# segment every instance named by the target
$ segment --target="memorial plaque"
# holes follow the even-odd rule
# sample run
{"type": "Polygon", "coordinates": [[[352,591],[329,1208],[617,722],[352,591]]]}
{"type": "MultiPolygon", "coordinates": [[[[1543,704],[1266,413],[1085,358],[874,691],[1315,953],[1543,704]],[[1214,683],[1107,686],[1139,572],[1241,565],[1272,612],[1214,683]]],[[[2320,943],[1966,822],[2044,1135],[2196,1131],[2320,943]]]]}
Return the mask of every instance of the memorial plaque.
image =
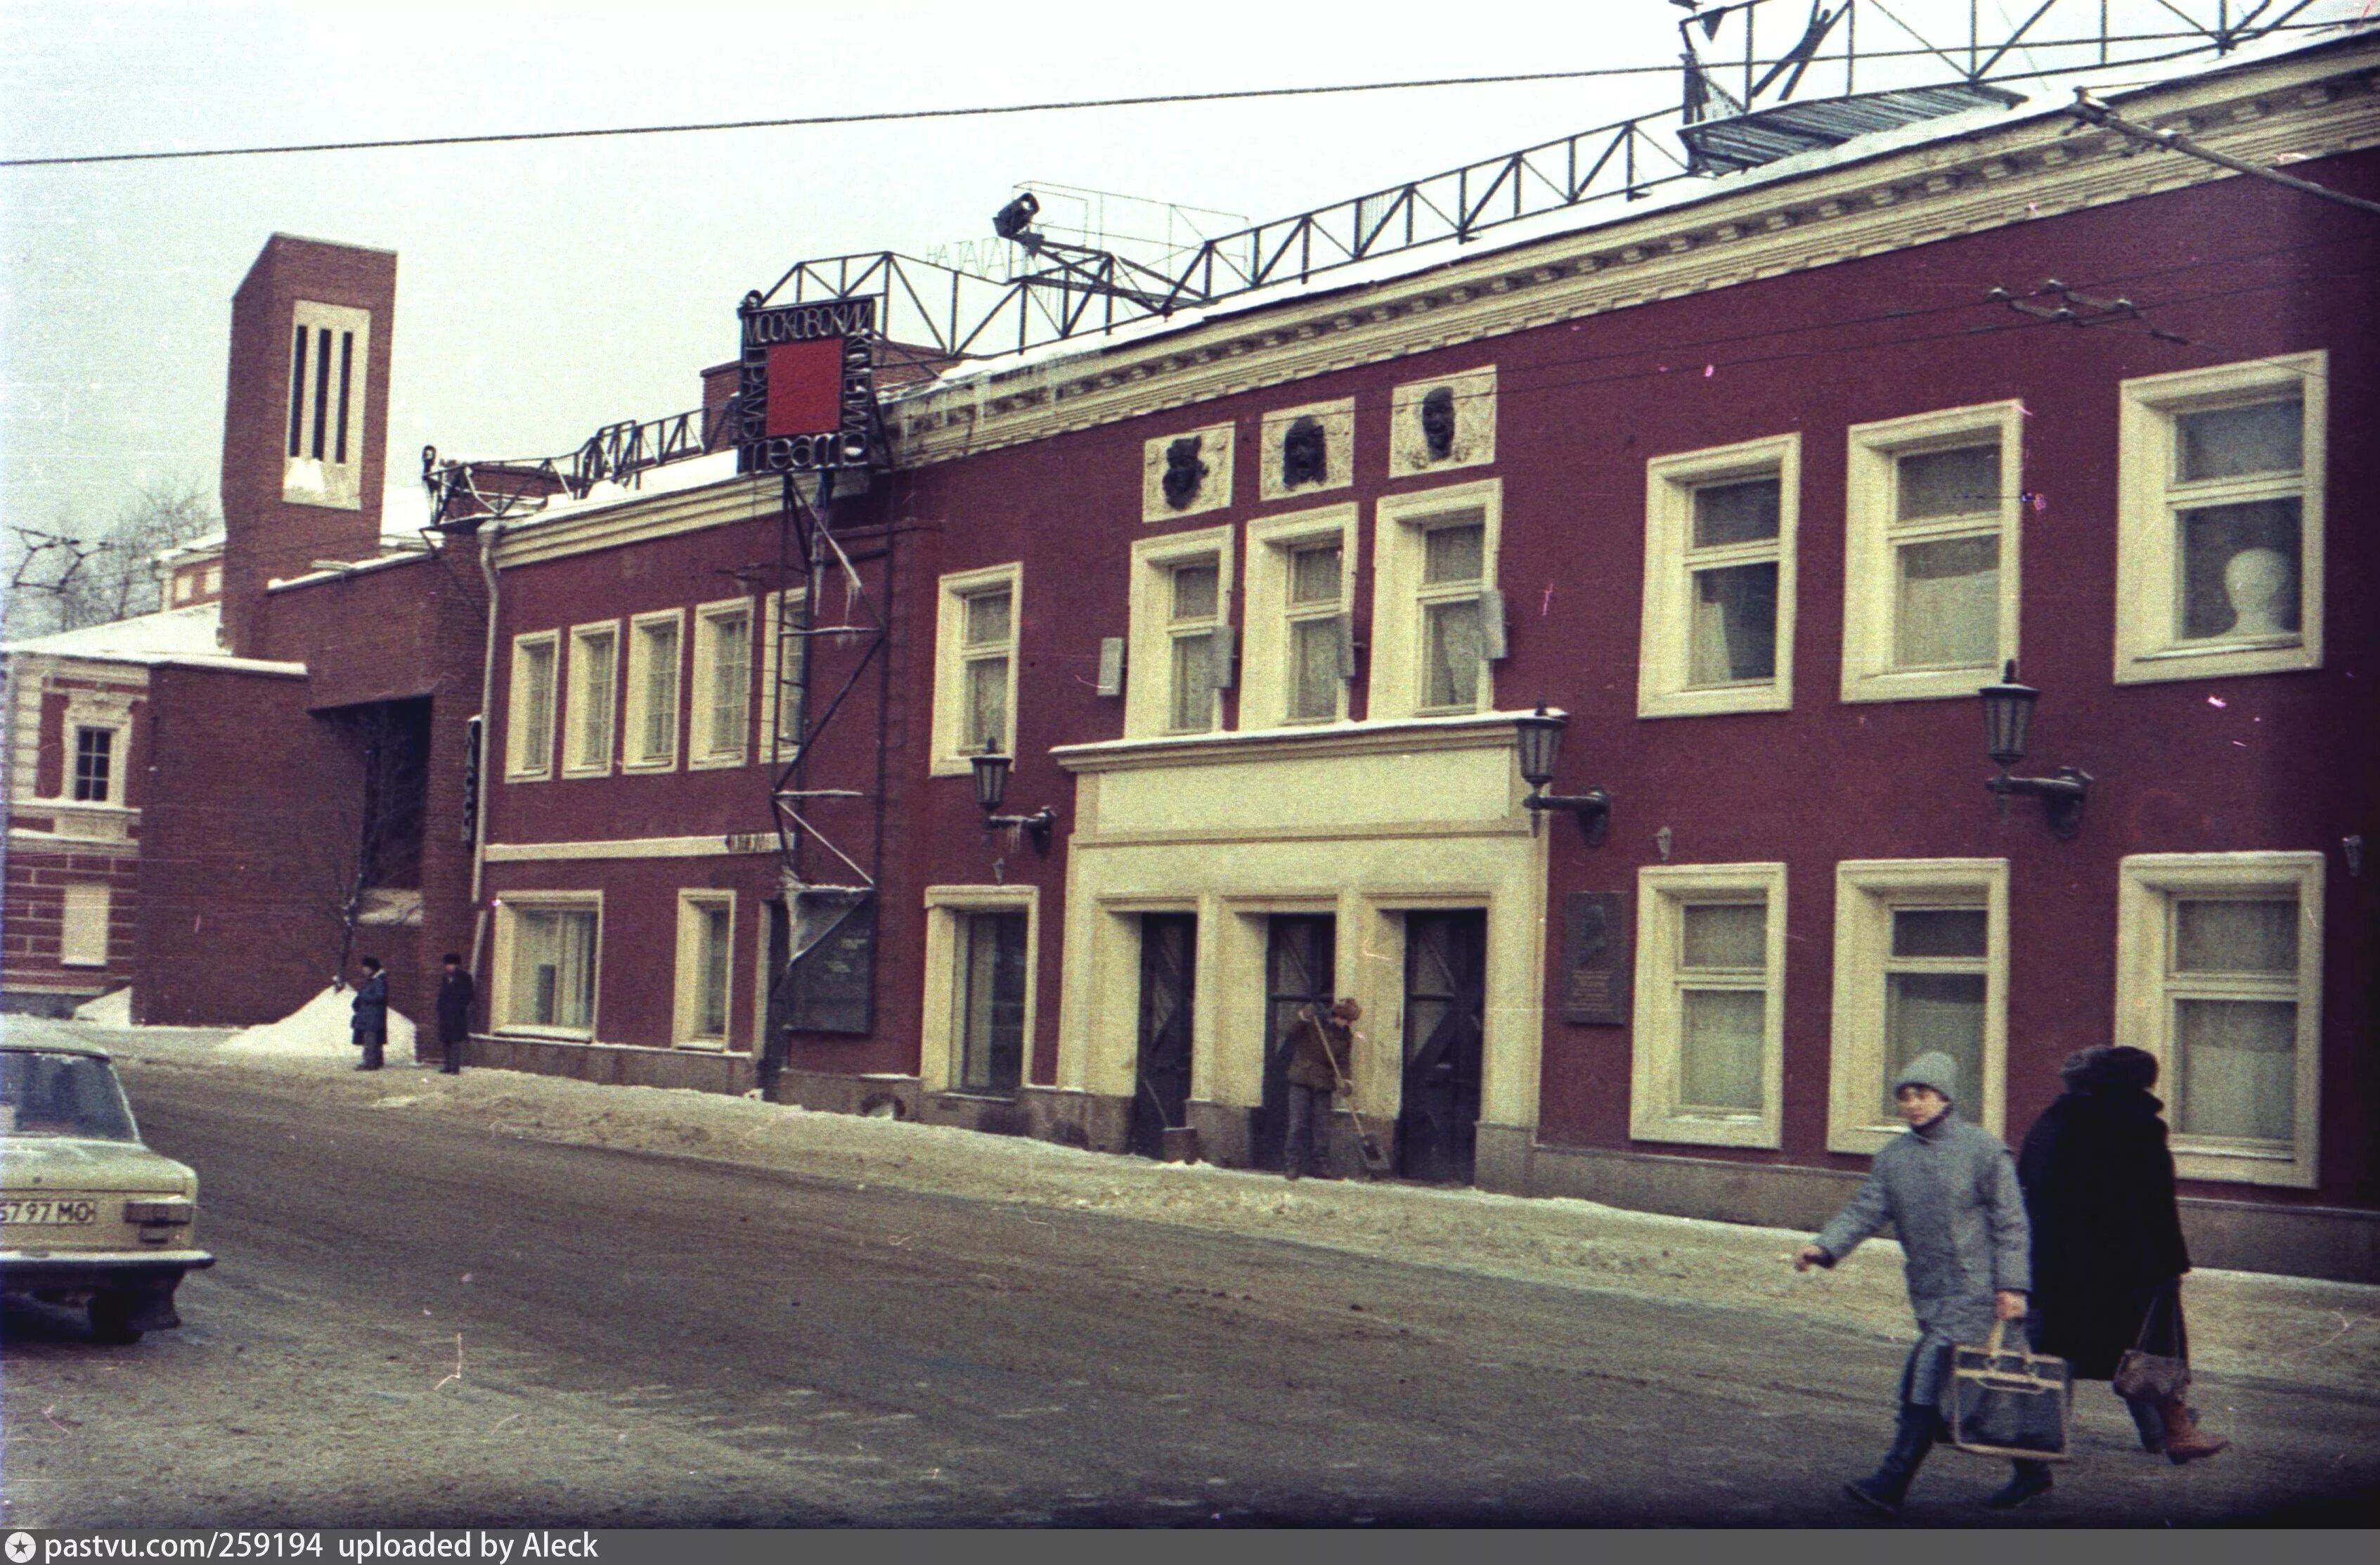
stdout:
{"type": "Polygon", "coordinates": [[[1562,1021],[1567,1023],[1595,1025],[1627,1025],[1633,973],[1627,900],[1624,893],[1572,893],[1566,896],[1563,955],[1562,1021]]]}

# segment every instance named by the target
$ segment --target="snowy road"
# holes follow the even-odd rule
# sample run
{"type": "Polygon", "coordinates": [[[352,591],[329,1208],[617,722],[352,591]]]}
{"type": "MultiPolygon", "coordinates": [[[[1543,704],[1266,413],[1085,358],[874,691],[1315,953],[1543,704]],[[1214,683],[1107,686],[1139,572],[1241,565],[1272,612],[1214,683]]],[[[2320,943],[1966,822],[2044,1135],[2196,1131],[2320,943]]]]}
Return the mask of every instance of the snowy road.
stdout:
{"type": "MultiPolygon", "coordinates": [[[[74,1326],[31,1311],[10,1314],[5,1382],[6,1520],[17,1525],[702,1523],[1852,1522],[1834,1486],[1874,1459],[1900,1346],[1876,1332],[1766,1304],[1644,1295],[1341,1251],[1084,1209],[1069,1202],[887,1187],[820,1155],[809,1172],[525,1141],[498,1116],[416,1113],[424,1094],[503,1094],[503,1076],[320,1079],[158,1062],[126,1067],[151,1142],[201,1168],[203,1238],[223,1263],[185,1285],[186,1327],[126,1350],[91,1348],[74,1326]]],[[[2242,1521],[2287,1509],[2338,1518],[2380,1481],[2380,1400],[2357,1388],[2240,1376],[2206,1382],[2235,1450],[2185,1473],[2125,1449],[2129,1427],[2102,1391],[2082,1399],[2078,1464],[2027,1524],[2242,1521]]],[[[1945,1453],[1920,1482],[1912,1520],[1979,1525],[1997,1465],[1945,1453]]]]}

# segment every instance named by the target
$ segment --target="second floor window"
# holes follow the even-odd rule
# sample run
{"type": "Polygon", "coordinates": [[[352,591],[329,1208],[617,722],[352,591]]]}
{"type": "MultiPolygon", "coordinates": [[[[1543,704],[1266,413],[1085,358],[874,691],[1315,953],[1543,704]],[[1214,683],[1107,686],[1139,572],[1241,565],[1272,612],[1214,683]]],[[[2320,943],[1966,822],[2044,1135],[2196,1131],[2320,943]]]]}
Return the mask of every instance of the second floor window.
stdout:
{"type": "Polygon", "coordinates": [[[112,800],[115,736],[114,728],[83,727],[76,729],[74,770],[71,796],[77,802],[108,802],[112,800]]]}
{"type": "Polygon", "coordinates": [[[1217,629],[1220,605],[1220,567],[1212,557],[1175,565],[1168,571],[1169,732],[1203,733],[1215,727],[1219,649],[1217,629]]]}
{"type": "Polygon", "coordinates": [[[1013,601],[1009,588],[1003,587],[968,594],[964,599],[962,656],[965,733],[977,748],[987,745],[1012,754],[1007,698],[1009,685],[1013,601]]]}
{"type": "Polygon", "coordinates": [[[1648,464],[1646,574],[1640,661],[1639,715],[1661,716],[1790,708],[1798,476],[1798,436],[1786,436],[1655,459],[1648,464]]]}
{"type": "Polygon", "coordinates": [[[1334,540],[1294,547],[1290,554],[1287,605],[1289,665],[1288,717],[1293,721],[1325,720],[1340,716],[1345,657],[1343,551],[1340,543],[1334,540]]]}
{"type": "Polygon", "coordinates": [[[668,769],[676,763],[680,678],[681,617],[674,609],[660,615],[641,617],[632,623],[628,660],[625,724],[625,769],[668,769]]]}
{"type": "Polygon", "coordinates": [[[753,673],[752,618],[749,602],[736,599],[731,603],[707,605],[697,612],[696,678],[690,740],[693,765],[736,765],[746,761],[749,740],[753,673]]]}
{"type": "Polygon", "coordinates": [[[1482,654],[1483,525],[1474,522],[1430,528],[1425,535],[1423,584],[1420,594],[1423,621],[1423,705],[1425,709],[1469,711],[1477,708],[1482,654]]]}
{"type": "Polygon", "coordinates": [[[600,774],[608,772],[613,759],[618,635],[615,625],[577,629],[572,637],[565,771],[600,774]]]}
{"type": "Polygon", "coordinates": [[[557,638],[552,631],[515,639],[508,726],[511,743],[506,770],[509,776],[524,779],[544,777],[551,772],[553,731],[557,638]]]}

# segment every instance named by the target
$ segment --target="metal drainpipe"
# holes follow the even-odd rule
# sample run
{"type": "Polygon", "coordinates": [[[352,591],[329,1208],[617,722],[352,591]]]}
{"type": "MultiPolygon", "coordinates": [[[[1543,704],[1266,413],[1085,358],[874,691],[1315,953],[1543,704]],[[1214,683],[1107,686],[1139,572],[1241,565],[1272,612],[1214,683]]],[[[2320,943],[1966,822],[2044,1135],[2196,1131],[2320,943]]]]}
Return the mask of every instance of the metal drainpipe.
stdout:
{"type": "Polygon", "coordinates": [[[474,926],[468,972],[479,978],[488,921],[483,900],[484,860],[488,831],[493,740],[491,715],[500,594],[499,578],[493,556],[505,530],[502,520],[491,520],[480,545],[480,565],[487,591],[487,630],[484,637],[478,788],[471,885],[474,926]]]}

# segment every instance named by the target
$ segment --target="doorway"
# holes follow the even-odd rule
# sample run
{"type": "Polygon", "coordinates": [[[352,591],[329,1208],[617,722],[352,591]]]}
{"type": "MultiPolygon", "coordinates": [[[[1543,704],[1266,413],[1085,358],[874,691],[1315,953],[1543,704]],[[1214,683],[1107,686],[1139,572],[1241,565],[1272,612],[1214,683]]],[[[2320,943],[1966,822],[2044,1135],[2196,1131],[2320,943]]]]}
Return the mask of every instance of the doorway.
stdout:
{"type": "Polygon", "coordinates": [[[1396,1155],[1401,1176],[1416,1180],[1467,1184],[1474,1179],[1475,1135],[1481,1100],[1486,919],[1485,911],[1412,912],[1405,915],[1404,1069],[1396,1155]]]}
{"type": "Polygon", "coordinates": [[[1286,1070],[1290,1053],[1283,1043],[1301,1007],[1328,1008],[1335,998],[1335,917],[1328,914],[1273,915],[1268,920],[1262,1099],[1251,1128],[1250,1162],[1256,1168],[1277,1171],[1284,1168],[1287,1097],[1286,1070]]]}
{"type": "Polygon", "coordinates": [[[1197,919],[1194,913],[1153,913],[1141,917],[1140,995],[1137,1071],[1128,1143],[1131,1152],[1152,1158],[1162,1155],[1162,1131],[1184,1126],[1190,1089],[1192,1055],[1192,1015],[1196,968],[1197,919]]]}
{"type": "Polygon", "coordinates": [[[763,1101],[773,1101],[777,1082],[790,1058],[790,921],[784,900],[772,899],[764,904],[766,923],[766,999],[761,1019],[760,1045],[756,1064],[757,1087],[763,1101]]]}

